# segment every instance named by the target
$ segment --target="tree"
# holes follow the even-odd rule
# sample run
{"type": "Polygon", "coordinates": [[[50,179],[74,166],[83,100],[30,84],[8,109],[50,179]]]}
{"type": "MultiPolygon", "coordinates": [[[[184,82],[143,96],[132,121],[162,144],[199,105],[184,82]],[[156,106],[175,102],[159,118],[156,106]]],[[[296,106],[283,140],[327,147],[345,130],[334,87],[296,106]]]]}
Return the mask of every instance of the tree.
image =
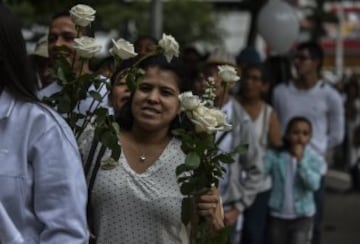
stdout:
{"type": "MultiPolygon", "coordinates": [[[[220,43],[225,33],[217,27],[217,16],[213,5],[209,2],[186,0],[171,0],[164,3],[164,32],[171,34],[178,40],[181,46],[197,41],[209,43],[220,43]]],[[[89,5],[97,10],[97,20],[94,26],[95,30],[109,30],[113,29],[118,30],[121,36],[132,41],[136,38],[136,34],[150,34],[150,2],[145,0],[134,1],[132,2],[103,0],[86,0],[81,2],[89,5]],[[135,28],[136,33],[129,31],[135,28]]],[[[32,0],[8,0],[7,3],[12,9],[23,21],[26,26],[36,23],[44,25],[48,25],[50,19],[53,14],[60,11],[65,10],[76,4],[72,1],[54,0],[50,1],[32,0]]]]}

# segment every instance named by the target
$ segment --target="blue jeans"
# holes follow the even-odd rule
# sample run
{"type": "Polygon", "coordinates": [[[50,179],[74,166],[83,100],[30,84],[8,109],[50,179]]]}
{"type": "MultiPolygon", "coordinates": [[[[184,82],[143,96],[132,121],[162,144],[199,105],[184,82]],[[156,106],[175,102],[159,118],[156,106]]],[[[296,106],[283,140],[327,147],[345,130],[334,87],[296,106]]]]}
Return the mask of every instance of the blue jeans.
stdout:
{"type": "Polygon", "coordinates": [[[304,217],[293,219],[284,219],[273,217],[269,217],[269,225],[268,229],[269,237],[269,244],[310,244],[311,240],[312,231],[313,219],[312,217],[304,217]]]}
{"type": "Polygon", "coordinates": [[[242,234],[242,239],[241,244],[265,244],[265,240],[267,229],[268,205],[269,200],[271,191],[269,190],[264,192],[258,193],[253,204],[249,208],[245,210],[244,215],[244,220],[242,234]]]}

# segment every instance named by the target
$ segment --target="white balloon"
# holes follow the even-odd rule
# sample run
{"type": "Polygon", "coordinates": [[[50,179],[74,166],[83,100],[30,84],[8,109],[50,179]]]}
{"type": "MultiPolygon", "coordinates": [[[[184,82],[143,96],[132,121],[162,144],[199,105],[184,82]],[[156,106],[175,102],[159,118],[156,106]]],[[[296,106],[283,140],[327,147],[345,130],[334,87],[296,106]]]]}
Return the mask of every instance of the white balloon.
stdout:
{"type": "Polygon", "coordinates": [[[279,54],[283,54],[289,51],[297,39],[299,35],[299,20],[295,11],[289,4],[280,0],[270,0],[261,10],[258,17],[257,24],[258,31],[263,38],[273,51],[279,54]]]}

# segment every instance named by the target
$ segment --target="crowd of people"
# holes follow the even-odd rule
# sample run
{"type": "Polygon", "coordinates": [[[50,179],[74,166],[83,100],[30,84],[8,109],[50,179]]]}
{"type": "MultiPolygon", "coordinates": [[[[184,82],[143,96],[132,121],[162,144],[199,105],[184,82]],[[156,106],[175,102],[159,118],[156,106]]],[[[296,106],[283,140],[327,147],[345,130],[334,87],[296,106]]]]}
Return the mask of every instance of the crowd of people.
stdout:
{"type": "MultiPolygon", "coordinates": [[[[276,71],[268,62],[263,62],[254,48],[248,46],[236,58],[220,47],[203,56],[193,47],[182,48],[180,58],[173,58],[169,63],[162,54],[146,58],[139,65],[145,73],[134,90],[130,90],[121,72],[126,65],[114,70],[115,61],[110,57],[97,65],[81,64],[76,58],[74,68],[81,68],[82,73],[94,73],[109,81],[111,88],[100,92],[108,95],[100,105],[112,111],[121,130],[117,140],[123,151],[114,168],[97,170],[89,191],[82,167],[93,149],[93,133],[76,140],[69,127],[57,112],[42,103],[40,99],[61,90],[61,85],[51,78],[50,69],[66,46],[69,51],[66,57],[73,62],[74,39],[77,35],[77,30],[67,11],[52,16],[47,39],[43,38],[29,60],[18,20],[4,5],[0,3],[0,114],[0,162],[3,166],[0,172],[0,181],[4,185],[0,193],[0,243],[86,243],[90,241],[96,243],[192,243],[191,225],[185,226],[181,220],[181,205],[183,197],[180,191],[175,172],[177,166],[183,163],[186,156],[181,148],[181,142],[170,132],[177,127],[181,111],[178,97],[181,92],[190,90],[199,96],[204,95],[206,82],[212,77],[215,83],[215,106],[221,109],[232,126],[232,131],[217,132],[216,141],[223,152],[230,152],[239,144],[247,144],[246,154],[235,154],[235,163],[224,165],[225,171],[218,187],[212,187],[194,199],[197,215],[209,222],[211,235],[225,226],[231,227],[230,244],[320,244],[324,201],[324,177],[327,171],[327,153],[343,142],[346,129],[356,133],[348,133],[347,141],[351,146],[351,164],[356,165],[360,134],[359,123],[359,80],[356,76],[349,86],[346,98],[320,76],[324,54],[322,48],[315,42],[303,42],[296,46],[292,62],[297,74],[284,82],[270,81],[276,71]],[[218,73],[218,65],[228,65],[236,68],[241,80],[224,87],[218,73]]],[[[135,43],[136,61],[155,50],[158,41],[150,36],[141,36],[135,43]]],[[[85,114],[90,105],[86,98],[78,109],[85,114]]],[[[360,189],[360,170],[354,168],[354,179],[358,173],[360,189]]],[[[111,153],[105,150],[103,159],[111,153]]],[[[91,162],[99,160],[92,155],[91,162]]]]}

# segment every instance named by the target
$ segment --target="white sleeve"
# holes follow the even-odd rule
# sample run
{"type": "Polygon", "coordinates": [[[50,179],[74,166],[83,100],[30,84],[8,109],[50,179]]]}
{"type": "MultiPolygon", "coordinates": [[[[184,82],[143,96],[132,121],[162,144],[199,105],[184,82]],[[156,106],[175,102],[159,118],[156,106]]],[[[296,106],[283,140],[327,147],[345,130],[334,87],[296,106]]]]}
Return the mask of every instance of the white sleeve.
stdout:
{"type": "Polygon", "coordinates": [[[69,129],[67,130],[56,126],[52,126],[38,138],[34,138],[31,148],[31,159],[34,174],[33,203],[34,211],[39,220],[45,225],[40,235],[40,243],[44,244],[63,243],[82,244],[88,242],[88,235],[86,215],[87,191],[80,155],[74,137],[69,129]]]}

